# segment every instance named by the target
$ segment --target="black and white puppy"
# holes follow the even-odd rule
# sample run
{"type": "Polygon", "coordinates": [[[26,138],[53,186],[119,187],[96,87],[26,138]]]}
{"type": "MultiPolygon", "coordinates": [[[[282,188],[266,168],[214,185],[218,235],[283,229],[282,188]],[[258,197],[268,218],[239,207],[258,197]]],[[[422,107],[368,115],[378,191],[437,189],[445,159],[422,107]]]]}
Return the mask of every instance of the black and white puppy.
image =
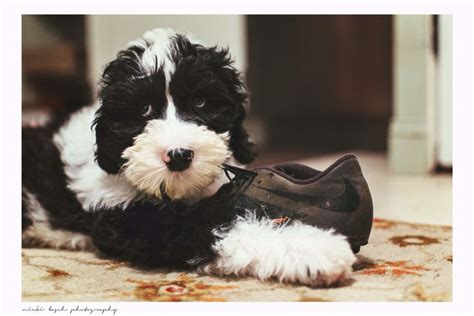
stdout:
{"type": "Polygon", "coordinates": [[[271,278],[315,286],[332,284],[348,277],[355,259],[346,240],[342,236],[300,223],[277,226],[267,219],[259,219],[251,215],[233,218],[210,199],[227,181],[221,168],[222,164],[245,165],[254,159],[252,146],[242,125],[245,116],[246,90],[227,50],[207,46],[170,30],[156,29],[146,33],[117,54],[117,58],[106,66],[101,82],[98,102],[40,128],[23,128],[23,176],[23,245],[73,249],[98,249],[100,253],[142,265],[180,267],[194,267],[202,273],[222,275],[251,275],[263,280],[271,278]],[[163,201],[164,194],[172,200],[172,205],[163,201]]]}

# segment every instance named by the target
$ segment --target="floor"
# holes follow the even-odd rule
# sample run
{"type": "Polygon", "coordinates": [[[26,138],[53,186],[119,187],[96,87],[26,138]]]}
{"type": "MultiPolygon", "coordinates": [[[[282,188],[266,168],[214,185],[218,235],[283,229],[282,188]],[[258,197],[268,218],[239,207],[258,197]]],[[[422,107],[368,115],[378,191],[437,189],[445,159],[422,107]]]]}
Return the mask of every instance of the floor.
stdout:
{"type": "Polygon", "coordinates": [[[73,252],[49,249],[22,248],[22,279],[23,301],[35,302],[44,301],[320,301],[451,301],[452,277],[451,226],[415,224],[377,219],[373,223],[369,244],[363,247],[357,256],[358,260],[353,266],[354,271],[350,279],[328,288],[312,288],[295,284],[281,284],[273,279],[263,282],[250,278],[200,276],[191,271],[172,271],[160,269],[144,270],[132,267],[123,262],[99,258],[90,252],[73,252]]]}
{"type": "MultiPolygon", "coordinates": [[[[381,153],[361,152],[355,152],[359,159],[362,169],[370,188],[374,205],[374,217],[416,223],[421,223],[443,225],[452,225],[452,175],[448,173],[421,175],[392,174],[389,170],[386,155],[381,153]]],[[[340,157],[343,153],[304,158],[297,161],[308,165],[319,170],[323,170],[340,157]]],[[[294,159],[294,156],[286,154],[276,154],[259,159],[259,164],[270,164],[294,159]]]]}

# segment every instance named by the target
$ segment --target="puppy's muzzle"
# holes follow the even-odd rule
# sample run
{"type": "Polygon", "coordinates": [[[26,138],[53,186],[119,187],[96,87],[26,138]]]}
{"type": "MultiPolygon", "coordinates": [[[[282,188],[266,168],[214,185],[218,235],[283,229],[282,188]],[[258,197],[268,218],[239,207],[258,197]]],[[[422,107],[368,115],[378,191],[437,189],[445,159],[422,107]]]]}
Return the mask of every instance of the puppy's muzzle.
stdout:
{"type": "Polygon", "coordinates": [[[194,157],[194,152],[191,150],[182,148],[179,148],[168,151],[166,157],[164,159],[168,169],[171,171],[175,171],[177,172],[186,170],[191,164],[194,157]]]}

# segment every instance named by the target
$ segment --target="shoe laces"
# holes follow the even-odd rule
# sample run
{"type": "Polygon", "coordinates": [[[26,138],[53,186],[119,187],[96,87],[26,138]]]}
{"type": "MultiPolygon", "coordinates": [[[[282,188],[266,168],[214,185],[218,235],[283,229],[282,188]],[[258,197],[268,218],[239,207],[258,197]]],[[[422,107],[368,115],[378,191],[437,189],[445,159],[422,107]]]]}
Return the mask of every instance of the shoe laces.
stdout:
{"type": "Polygon", "coordinates": [[[257,173],[249,170],[243,169],[226,164],[223,164],[223,169],[226,176],[229,180],[234,186],[235,187],[241,188],[246,183],[250,184],[253,179],[257,174],[257,173]],[[231,174],[235,175],[232,178],[231,174]]]}

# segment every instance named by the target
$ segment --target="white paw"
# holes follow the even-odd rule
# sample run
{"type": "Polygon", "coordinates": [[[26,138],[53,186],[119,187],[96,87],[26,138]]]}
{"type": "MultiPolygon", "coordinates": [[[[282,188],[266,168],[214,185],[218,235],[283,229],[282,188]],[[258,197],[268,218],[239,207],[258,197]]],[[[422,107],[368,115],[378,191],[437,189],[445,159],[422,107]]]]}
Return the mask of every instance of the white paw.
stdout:
{"type": "MultiPolygon", "coordinates": [[[[280,254],[285,262],[283,267],[275,271],[274,276],[278,278],[281,282],[295,282],[307,285],[312,287],[329,286],[345,280],[349,278],[352,272],[352,264],[357,260],[344,236],[336,234],[332,231],[326,231],[307,225],[300,224],[287,228],[294,231],[295,234],[300,234],[299,238],[294,239],[294,246],[289,246],[280,254]]],[[[275,257],[273,263],[269,260],[268,264],[279,264],[275,261],[282,259],[275,257]]],[[[263,266],[268,265],[264,261],[263,266]]]]}
{"type": "Polygon", "coordinates": [[[343,236],[308,225],[297,222],[290,225],[277,226],[269,219],[258,220],[248,216],[244,218],[238,218],[231,229],[222,233],[216,232],[221,239],[217,241],[213,247],[218,256],[213,262],[200,267],[198,271],[202,273],[224,275],[249,275],[259,278],[260,280],[277,279],[281,282],[293,282],[315,287],[332,285],[348,278],[352,271],[352,265],[356,259],[350,248],[349,244],[343,236]]]}

